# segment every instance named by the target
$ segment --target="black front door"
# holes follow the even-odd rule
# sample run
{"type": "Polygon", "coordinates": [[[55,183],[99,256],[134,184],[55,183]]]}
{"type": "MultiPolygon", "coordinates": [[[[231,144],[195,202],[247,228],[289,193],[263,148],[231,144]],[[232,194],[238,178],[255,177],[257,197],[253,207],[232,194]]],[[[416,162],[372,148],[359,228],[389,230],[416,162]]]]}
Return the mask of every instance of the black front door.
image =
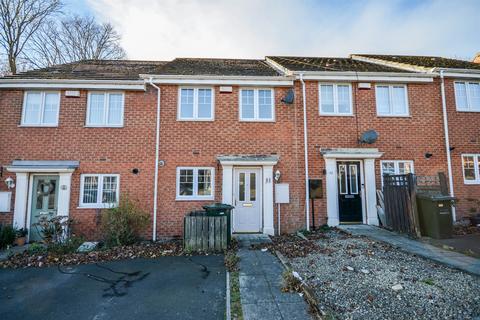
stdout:
{"type": "Polygon", "coordinates": [[[361,190],[360,167],[360,163],[355,161],[338,161],[337,164],[338,189],[339,205],[339,218],[341,223],[362,223],[362,211],[361,190]]]}

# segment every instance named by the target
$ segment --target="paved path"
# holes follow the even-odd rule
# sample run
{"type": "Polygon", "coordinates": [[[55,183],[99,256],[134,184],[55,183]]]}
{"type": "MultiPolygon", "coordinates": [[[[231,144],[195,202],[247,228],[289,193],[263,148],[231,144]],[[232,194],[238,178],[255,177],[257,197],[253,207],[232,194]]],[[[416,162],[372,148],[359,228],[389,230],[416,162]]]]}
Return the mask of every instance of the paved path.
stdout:
{"type": "Polygon", "coordinates": [[[312,319],[308,312],[308,305],[298,293],[284,293],[281,291],[282,283],[282,274],[284,270],[283,266],[276,256],[267,251],[263,252],[260,250],[249,250],[251,244],[263,243],[271,240],[267,236],[259,235],[238,235],[235,237],[239,240],[240,248],[237,255],[241,258],[239,265],[240,267],[239,277],[243,316],[245,320],[262,319],[262,320],[279,319],[289,320],[312,319]]]}
{"type": "Polygon", "coordinates": [[[63,267],[60,272],[57,267],[20,269],[16,270],[6,269],[0,270],[0,320],[18,319],[46,319],[59,320],[96,319],[94,320],[111,319],[119,320],[128,319],[202,319],[223,320],[225,315],[226,276],[222,255],[210,255],[208,256],[176,257],[163,257],[156,259],[137,259],[68,267],[63,267]]]}
{"type": "Polygon", "coordinates": [[[455,252],[446,250],[418,241],[410,239],[407,237],[378,227],[366,225],[341,225],[340,228],[354,235],[361,235],[366,236],[375,240],[388,243],[403,250],[448,266],[454,268],[476,275],[480,276],[480,259],[478,259],[455,252]]]}

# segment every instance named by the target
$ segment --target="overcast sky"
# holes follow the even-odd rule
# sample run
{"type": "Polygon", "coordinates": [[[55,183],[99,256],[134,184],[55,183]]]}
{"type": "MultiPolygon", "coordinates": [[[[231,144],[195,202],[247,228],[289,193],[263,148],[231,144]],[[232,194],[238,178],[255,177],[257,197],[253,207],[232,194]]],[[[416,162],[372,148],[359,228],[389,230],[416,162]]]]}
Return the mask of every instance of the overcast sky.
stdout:
{"type": "Polygon", "coordinates": [[[262,58],[266,55],[336,56],[346,56],[351,53],[370,53],[438,55],[470,59],[480,50],[480,34],[479,30],[480,0],[333,0],[327,1],[313,0],[79,0],[67,0],[68,8],[75,12],[94,15],[101,21],[111,22],[122,36],[122,43],[130,59],[146,59],[163,60],[178,57],[215,57],[262,58]]]}

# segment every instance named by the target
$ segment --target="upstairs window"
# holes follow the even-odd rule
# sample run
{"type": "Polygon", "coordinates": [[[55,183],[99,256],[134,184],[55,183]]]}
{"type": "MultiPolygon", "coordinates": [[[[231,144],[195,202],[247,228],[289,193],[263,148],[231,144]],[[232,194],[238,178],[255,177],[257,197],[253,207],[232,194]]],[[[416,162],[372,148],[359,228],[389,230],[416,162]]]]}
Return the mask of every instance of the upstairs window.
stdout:
{"type": "Polygon", "coordinates": [[[455,82],[454,86],[455,90],[455,94],[456,106],[457,111],[463,111],[480,112],[480,82],[455,82]]]}
{"type": "Polygon", "coordinates": [[[272,89],[240,89],[240,121],[274,121],[275,117],[274,112],[274,93],[272,89]]]}
{"type": "Polygon", "coordinates": [[[119,175],[103,174],[86,174],[81,176],[80,203],[80,207],[91,208],[107,208],[116,206],[119,201],[119,175]]]}
{"type": "Polygon", "coordinates": [[[25,91],[21,124],[27,126],[57,126],[58,124],[60,97],[60,92],[55,92],[25,91]]]}
{"type": "Polygon", "coordinates": [[[190,167],[179,167],[177,170],[176,200],[214,200],[214,168],[190,167]]]}
{"type": "Polygon", "coordinates": [[[213,92],[212,88],[179,88],[179,101],[178,120],[214,120],[214,103],[213,92]]]}
{"type": "Polygon", "coordinates": [[[375,90],[376,92],[376,96],[377,116],[408,116],[409,114],[408,102],[407,87],[406,85],[377,85],[375,90]]]}
{"type": "Polygon", "coordinates": [[[462,158],[464,181],[465,184],[480,184],[480,154],[465,154],[461,156],[463,157],[462,158]]]}
{"type": "Polygon", "coordinates": [[[124,101],[124,94],[116,92],[89,92],[88,97],[87,115],[86,122],[86,126],[99,127],[123,127],[124,101]]]}
{"type": "Polygon", "coordinates": [[[335,84],[321,83],[319,89],[319,95],[320,115],[352,115],[352,101],[351,84],[335,84]]]}

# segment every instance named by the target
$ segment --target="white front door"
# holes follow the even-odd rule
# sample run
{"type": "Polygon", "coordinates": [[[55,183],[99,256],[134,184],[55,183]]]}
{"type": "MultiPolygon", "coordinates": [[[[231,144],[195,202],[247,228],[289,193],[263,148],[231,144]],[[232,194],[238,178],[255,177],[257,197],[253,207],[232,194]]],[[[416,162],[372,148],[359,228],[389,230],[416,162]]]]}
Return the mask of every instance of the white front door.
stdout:
{"type": "Polygon", "coordinates": [[[262,186],[261,169],[253,168],[235,168],[234,191],[234,204],[235,206],[233,218],[233,231],[236,232],[253,232],[251,233],[261,232],[262,226],[262,186]]]}

